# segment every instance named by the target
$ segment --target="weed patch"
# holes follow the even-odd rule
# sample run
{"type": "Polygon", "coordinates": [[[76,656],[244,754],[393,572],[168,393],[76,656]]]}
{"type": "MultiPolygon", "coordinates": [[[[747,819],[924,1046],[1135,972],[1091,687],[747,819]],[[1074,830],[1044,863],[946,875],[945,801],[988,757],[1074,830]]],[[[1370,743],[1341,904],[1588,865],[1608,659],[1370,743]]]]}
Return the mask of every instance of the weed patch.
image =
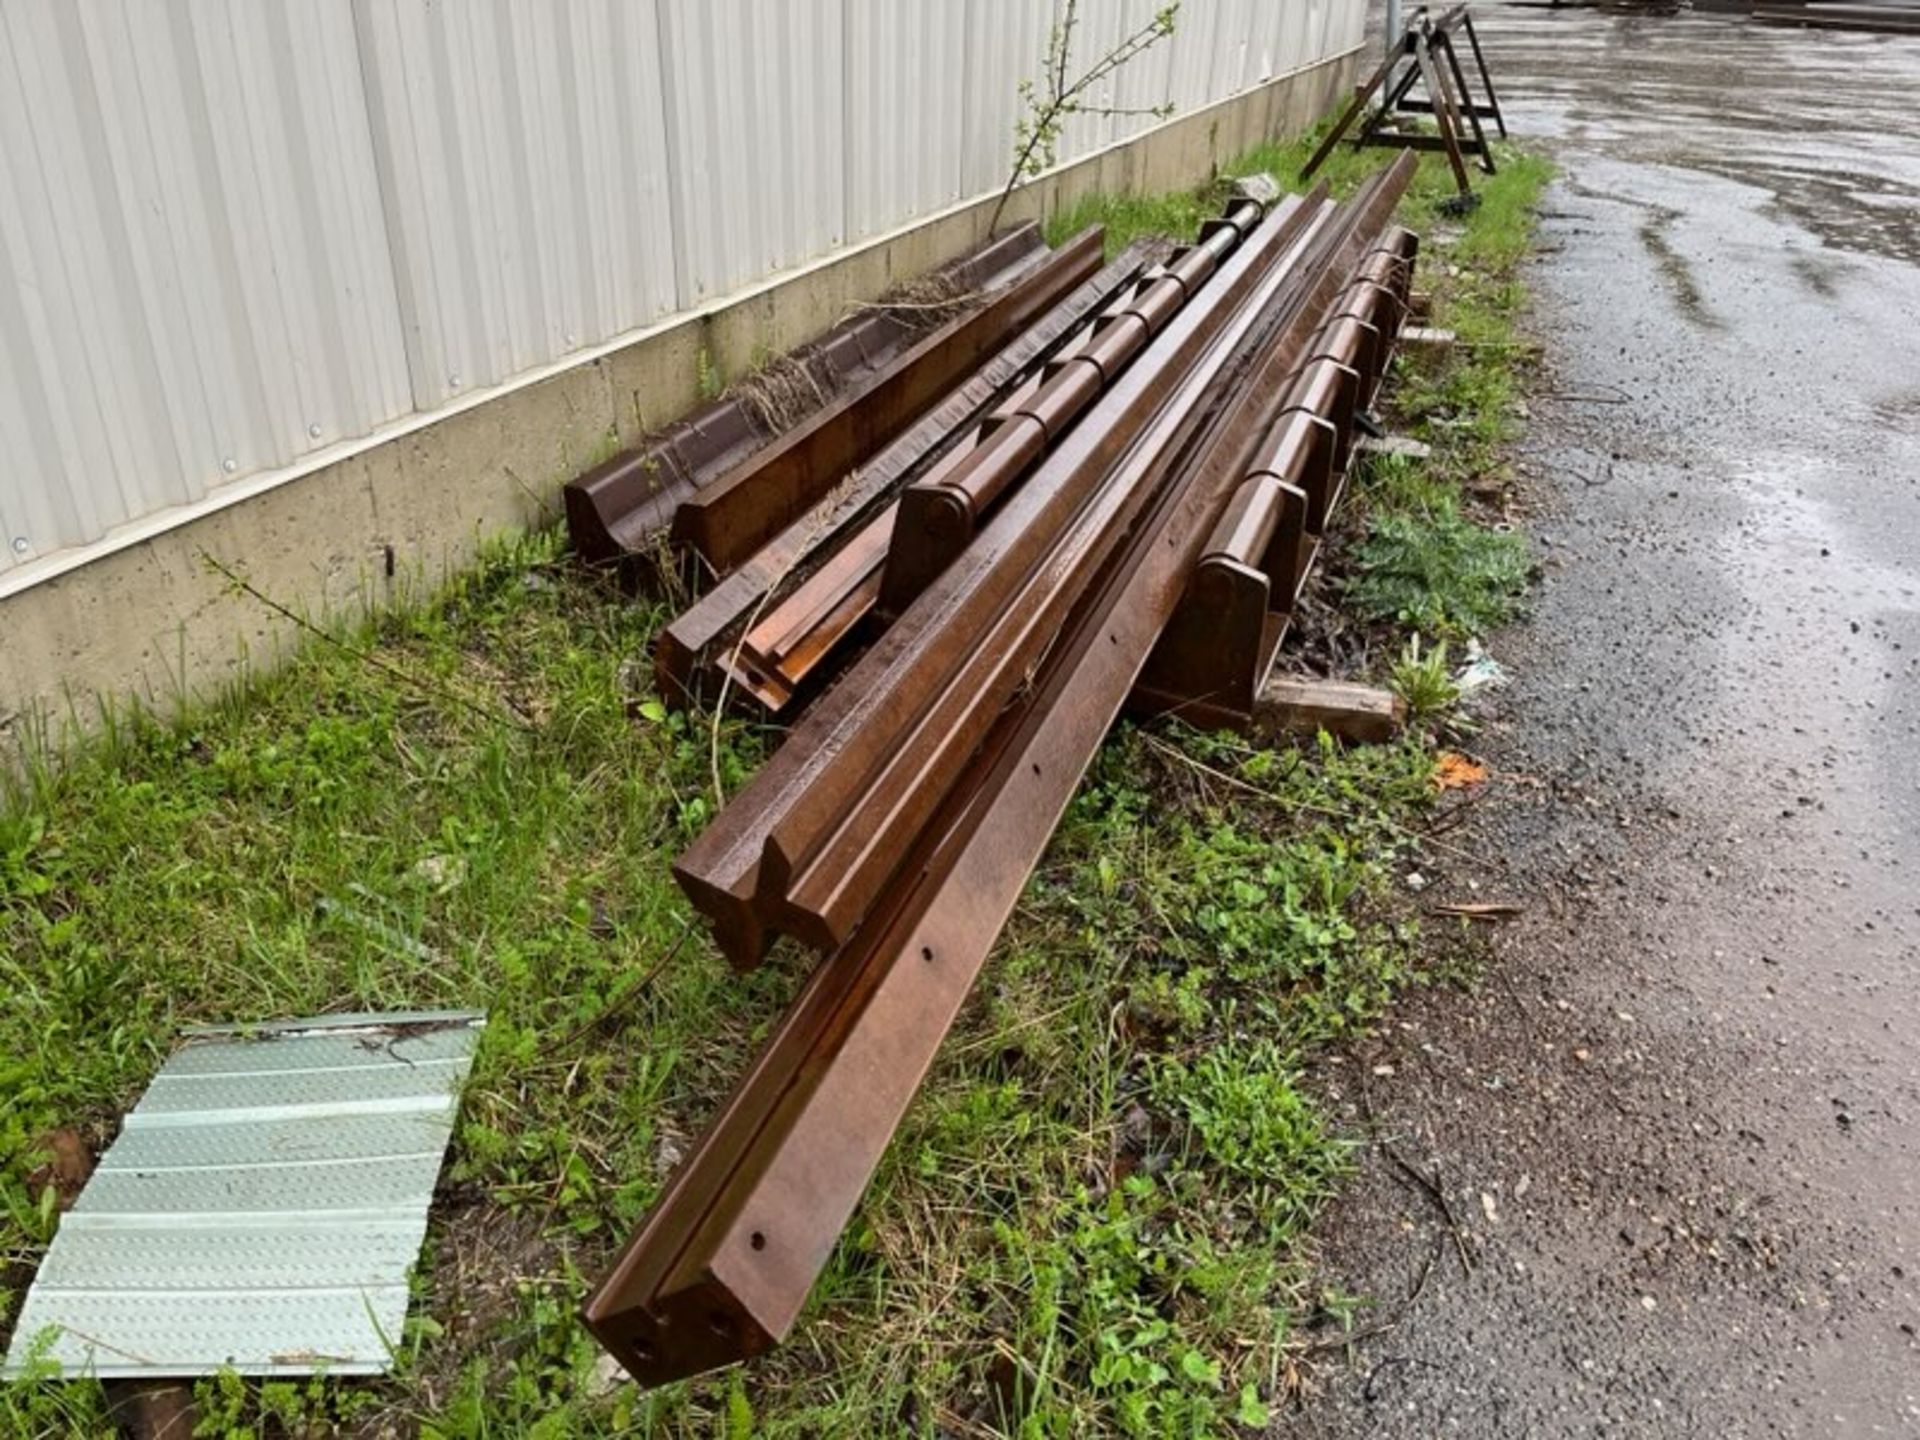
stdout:
{"type": "Polygon", "coordinates": [[[1445,641],[1430,646],[1424,645],[1420,635],[1416,633],[1393,664],[1389,676],[1390,687],[1407,707],[1409,721],[1417,725],[1443,717],[1458,703],[1462,694],[1449,669],[1449,648],[1445,641]]]}
{"type": "Polygon", "coordinates": [[[1192,241],[1204,220],[1220,213],[1216,198],[1203,192],[1184,191],[1152,196],[1095,194],[1082,197],[1050,221],[1044,230],[1049,244],[1056,245],[1093,224],[1105,226],[1104,247],[1107,258],[1111,259],[1136,240],[1147,237],[1192,241]]]}
{"type": "Polygon", "coordinates": [[[1368,531],[1352,553],[1352,570],[1343,587],[1344,598],[1365,619],[1397,622],[1425,635],[1458,637],[1483,634],[1512,618],[1533,570],[1526,542],[1516,534],[1499,531],[1464,517],[1456,501],[1425,512],[1379,508],[1368,531]]]}

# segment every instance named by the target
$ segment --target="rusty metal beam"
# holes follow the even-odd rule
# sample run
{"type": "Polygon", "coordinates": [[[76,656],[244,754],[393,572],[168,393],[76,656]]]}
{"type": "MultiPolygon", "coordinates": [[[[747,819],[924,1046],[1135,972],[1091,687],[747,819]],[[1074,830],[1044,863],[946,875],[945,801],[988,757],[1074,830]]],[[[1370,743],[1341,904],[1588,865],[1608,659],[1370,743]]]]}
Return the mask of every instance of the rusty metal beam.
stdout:
{"type": "Polygon", "coordinates": [[[1284,635],[1292,601],[1291,580],[1303,567],[1303,546],[1312,544],[1305,527],[1308,500],[1304,491],[1264,472],[1244,482],[1210,538],[1181,599],[1135,685],[1128,704],[1138,713],[1171,713],[1200,728],[1238,728],[1253,711],[1259,688],[1284,635]]]}
{"type": "MultiPolygon", "coordinates": [[[[747,398],[736,392],[716,399],[650,437],[645,444],[601,463],[563,487],[563,505],[574,553],[591,565],[619,565],[622,580],[631,587],[641,578],[638,561],[652,559],[654,544],[666,535],[680,503],[766,446],[772,435],[747,398]]],[[[788,357],[822,388],[823,397],[859,384],[890,366],[927,331],[909,312],[880,308],[848,318],[788,357]]],[[[1037,224],[1019,226],[934,274],[964,293],[993,294],[1020,280],[1042,262],[1047,252],[1037,224]]]]}
{"type": "Polygon", "coordinates": [[[1152,246],[1138,241],[1005,346],[885,448],[834,484],[828,497],[812,507],[664,629],[655,647],[656,686],[670,705],[711,697],[710,677],[717,674],[741,631],[794,576],[803,576],[867,517],[883,498],[954,441],[1031,368],[1045,361],[1088,317],[1110,302],[1145,266],[1152,246]]]}
{"type": "Polygon", "coordinates": [[[1407,310],[1406,299],[1417,242],[1409,231],[1395,229],[1366,257],[1308,348],[1309,360],[1290,388],[1284,410],[1204,551],[1178,607],[1138,680],[1128,706],[1139,714],[1173,714],[1201,728],[1249,728],[1328,520],[1345,484],[1347,450],[1343,443],[1355,410],[1370,405],[1390,362],[1395,337],[1407,310]]]}
{"type": "MultiPolygon", "coordinates": [[[[991,691],[956,692],[951,679],[1046,562],[1058,569],[1091,563],[1117,536],[1076,520],[1097,496],[1105,501],[1099,522],[1125,521],[1127,482],[1105,483],[1167,403],[1171,385],[1200,362],[1229,318],[1244,330],[1256,318],[1246,302],[1274,280],[1269,272],[1309,228],[1325,221],[1325,200],[1290,203],[1231,256],[1215,283],[1179,313],[1153,349],[1129,370],[1000,510],[975,545],[893,625],[846,679],[803,717],[784,745],[674,865],[676,878],[711,922],[721,948],[737,966],[756,965],[778,931],[823,947],[838,942],[871,896],[876,877],[900,856],[892,841],[924,814],[941,781],[934,757],[976,740],[993,707],[1019,681],[1017,665],[995,674],[991,691]],[[820,910],[813,907],[828,872],[819,858],[836,839],[835,855],[857,848],[865,857],[820,910]],[[802,871],[807,900],[795,906],[787,892],[802,871]]],[[[1043,614],[1014,612],[1007,626],[1032,621],[1022,642],[1030,649],[1044,640],[1043,614]]]]}
{"type": "Polygon", "coordinates": [[[1156,267],[1107,306],[1083,333],[990,412],[980,427],[940,459],[925,476],[906,487],[894,505],[858,533],[843,553],[748,631],[727,669],[771,709],[779,709],[839,641],[871,611],[895,616],[972,537],[977,517],[1019,479],[1181,304],[1262,213],[1252,202],[1236,208],[1234,224],[1210,230],[1202,266],[1189,263],[1183,280],[1166,265],[1156,267]],[[955,496],[964,510],[958,522],[933,532],[955,496]]]}
{"type": "Polygon", "coordinates": [[[980,446],[905,488],[881,580],[880,606],[888,614],[900,614],[971,541],[987,511],[1119,376],[1126,366],[1194,295],[1261,217],[1259,207],[1245,202],[1208,223],[1199,240],[1108,308],[1085,341],[1051,363],[1041,383],[990,420],[991,432],[980,446]]]}
{"type": "Polygon", "coordinates": [[[735,568],[827,494],[834,482],[896,435],[1021,329],[1033,323],[1100,267],[1104,232],[1093,226],[1050,255],[1040,266],[974,311],[937,329],[884,369],[681,503],[674,516],[672,538],[695,551],[717,575],[735,568]]]}
{"type": "Polygon", "coordinates": [[[898,506],[891,503],[779,605],[746,631],[735,648],[718,663],[769,711],[782,711],[832,649],[841,643],[878,604],[881,574],[898,506]]]}
{"type": "Polygon", "coordinates": [[[843,552],[756,622],[720,664],[738,686],[778,713],[872,614],[883,620],[896,616],[971,539],[984,512],[1019,480],[1215,269],[1260,216],[1259,207],[1247,201],[1205,225],[1200,242],[1147,274],[1108,305],[1091,326],[997,406],[978,427],[903,491],[897,503],[861,530],[843,552]]]}

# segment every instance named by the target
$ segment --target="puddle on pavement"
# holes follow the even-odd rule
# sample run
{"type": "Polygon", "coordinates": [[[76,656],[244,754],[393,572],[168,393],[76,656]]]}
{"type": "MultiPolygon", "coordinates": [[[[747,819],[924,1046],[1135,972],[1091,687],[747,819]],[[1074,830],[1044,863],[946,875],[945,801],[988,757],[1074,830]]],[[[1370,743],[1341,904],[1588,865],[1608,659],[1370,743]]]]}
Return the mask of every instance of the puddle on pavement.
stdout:
{"type": "Polygon", "coordinates": [[[1920,47],[1904,37],[1828,34],[1813,43],[1804,34],[1713,16],[1653,20],[1622,16],[1597,24],[1590,15],[1505,12],[1488,38],[1494,66],[1527,76],[1528,95],[1515,91],[1506,102],[1527,131],[1604,146],[1615,156],[1712,175],[1765,192],[1771,217],[1802,226],[1832,248],[1920,264],[1920,152],[1902,138],[1920,76],[1920,47]]]}

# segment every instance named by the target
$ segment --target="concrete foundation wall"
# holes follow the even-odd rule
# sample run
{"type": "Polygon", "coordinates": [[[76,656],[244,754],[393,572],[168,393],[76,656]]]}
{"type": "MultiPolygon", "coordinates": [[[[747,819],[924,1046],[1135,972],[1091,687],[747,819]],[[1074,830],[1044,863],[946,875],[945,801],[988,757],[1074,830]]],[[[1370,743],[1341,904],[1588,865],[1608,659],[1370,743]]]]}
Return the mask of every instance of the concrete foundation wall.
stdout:
{"type": "MultiPolygon", "coordinates": [[[[91,724],[102,703],[142,703],[164,712],[241,680],[299,639],[298,629],[232,587],[207,561],[211,556],[281,603],[317,618],[335,619],[410,601],[471,560],[486,537],[554,519],[563,482],[696,404],[702,355],[726,377],[816,335],[860,303],[982,242],[995,206],[989,198],[762,284],[534,382],[513,386],[256,495],[150,536],[0,601],[0,736],[17,745],[38,717],[54,735],[91,724]]],[[[1224,162],[1264,139],[1292,136],[1312,123],[1353,83],[1358,52],[1268,83],[1039,178],[1013,197],[1002,222],[1051,217],[1088,194],[1163,191],[1202,184],[1224,162]]]]}

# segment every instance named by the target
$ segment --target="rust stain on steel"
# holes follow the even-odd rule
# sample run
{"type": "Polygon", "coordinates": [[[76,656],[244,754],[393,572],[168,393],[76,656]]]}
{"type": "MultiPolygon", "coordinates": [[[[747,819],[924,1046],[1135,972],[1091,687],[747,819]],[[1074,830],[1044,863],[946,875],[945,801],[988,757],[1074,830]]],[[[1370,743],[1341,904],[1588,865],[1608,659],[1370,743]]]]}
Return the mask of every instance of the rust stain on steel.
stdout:
{"type": "Polygon", "coordinates": [[[694,549],[717,574],[732,570],[823,497],[846,471],[889,441],[1012,336],[1035,321],[1099,268],[1104,234],[1096,227],[1085,231],[980,308],[935,330],[884,369],[687,499],[676,509],[673,539],[694,549]]]}
{"type": "MultiPolygon", "coordinates": [[[[769,443],[771,435],[750,403],[737,393],[720,397],[660,431],[644,444],[597,465],[562,488],[570,541],[577,555],[591,565],[628,562],[647,554],[651,542],[668,531],[678,505],[703,485],[713,482],[769,443]]],[[[790,359],[832,394],[853,386],[894,362],[927,330],[906,312],[878,310],[851,317],[794,352],[790,359]]],[[[965,291],[996,292],[1028,274],[1047,252],[1036,224],[1021,226],[935,273],[965,291]]],[[[621,563],[621,579],[631,587],[638,578],[638,566],[621,563]]]]}
{"type": "Polygon", "coordinates": [[[1138,241],[1010,343],[891,444],[836,484],[828,498],[795,521],[740,567],[719,582],[661,633],[655,656],[656,683],[668,703],[678,705],[710,693],[705,680],[740,629],[788,577],[803,572],[817,554],[830,550],[877,502],[980,417],[1007,387],[1037,364],[1141,270],[1152,246],[1138,241]]]}
{"type": "MultiPolygon", "coordinates": [[[[929,714],[953,675],[1096,493],[1108,496],[1106,518],[1125,518],[1124,491],[1101,484],[1157,414],[1170,383],[1206,353],[1222,318],[1243,304],[1269,266],[1326,203],[1317,198],[1311,206],[1295,202],[1236,253],[1197,303],[1182,310],[1151,357],[1132,367],[1000,510],[973,546],[885,633],[839,684],[802,718],[783,746],[675,864],[676,878],[713,925],[718,944],[737,966],[758,964],[777,930],[823,948],[843,938],[848,918],[870,895],[869,878],[884,861],[886,843],[923,816],[940,778],[925,772],[930,752],[950,749],[937,729],[954,705],[929,714]],[[876,822],[874,840],[845,838],[875,856],[834,900],[829,914],[789,907],[785,890],[796,871],[810,867],[861,799],[878,788],[863,817],[876,822]]],[[[965,710],[961,743],[978,742],[979,727],[1022,679],[1017,655],[996,677],[996,690],[965,710]]],[[[1080,542],[1055,560],[1056,567],[1085,562],[1103,541],[1098,529],[1077,527],[1080,542]]]]}
{"type": "Polygon", "coordinates": [[[1283,386],[1360,244],[1378,231],[1412,170],[1398,163],[1361,193],[1270,302],[1274,321],[1259,329],[1258,358],[1202,433],[1165,432],[1173,465],[1120,553],[1081,594],[1028,692],[1000,713],[967,774],[912,839],[901,877],[854,940],[815,969],[793,1007],[588,1305],[585,1318],[597,1337],[643,1383],[663,1383],[758,1353],[786,1335],[1057,822],[1181,592],[1184,578],[1275,420],[1283,386]]]}

